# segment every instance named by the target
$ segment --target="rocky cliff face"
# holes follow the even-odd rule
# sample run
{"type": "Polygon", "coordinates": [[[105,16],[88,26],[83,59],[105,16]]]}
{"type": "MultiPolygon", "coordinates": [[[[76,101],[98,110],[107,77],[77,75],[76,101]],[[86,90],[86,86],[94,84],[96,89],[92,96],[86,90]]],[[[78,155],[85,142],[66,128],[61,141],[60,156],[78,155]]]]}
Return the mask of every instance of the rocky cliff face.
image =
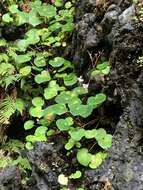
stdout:
{"type": "MultiPolygon", "coordinates": [[[[117,104],[120,103],[123,111],[115,128],[114,138],[112,147],[110,150],[108,159],[105,162],[98,170],[92,171],[90,170],[85,172],[85,177],[86,187],[90,190],[100,189],[107,190],[143,190],[143,164],[142,143],[143,137],[142,133],[143,117],[143,90],[142,86],[143,80],[143,76],[142,69],[137,62],[138,57],[142,55],[143,39],[143,24],[141,23],[135,24],[134,17],[136,13],[135,7],[128,1],[100,1],[102,5],[102,10],[99,2],[90,0],[77,5],[82,7],[81,13],[77,12],[77,22],[76,31],[74,35],[74,39],[77,43],[74,43],[75,51],[74,61],[78,69],[86,76],[88,76],[88,71],[91,67],[89,53],[93,56],[99,52],[103,52],[104,56],[111,61],[111,70],[107,88],[112,91],[110,94],[114,100],[115,94],[120,97],[120,101],[118,100],[117,104]],[[105,5],[105,9],[103,9],[103,4],[105,5]]],[[[93,80],[92,84],[98,82],[93,80]]]]}

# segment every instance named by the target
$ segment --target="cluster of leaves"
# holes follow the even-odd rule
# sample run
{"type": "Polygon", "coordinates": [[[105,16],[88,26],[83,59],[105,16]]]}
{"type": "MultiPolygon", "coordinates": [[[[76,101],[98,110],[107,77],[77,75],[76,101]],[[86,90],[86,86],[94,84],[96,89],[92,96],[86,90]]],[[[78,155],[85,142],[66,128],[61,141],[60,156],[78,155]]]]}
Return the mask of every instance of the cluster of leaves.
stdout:
{"type": "Polygon", "coordinates": [[[108,62],[104,62],[99,64],[98,64],[96,68],[92,70],[94,71],[91,72],[91,76],[95,77],[96,76],[100,75],[101,76],[108,75],[110,71],[110,67],[108,62]]]}
{"type": "Polygon", "coordinates": [[[3,168],[10,165],[16,165],[20,167],[25,173],[26,171],[27,170],[31,170],[31,167],[29,161],[25,158],[22,157],[20,151],[20,150],[24,148],[24,147],[23,143],[17,140],[12,139],[10,140],[5,144],[1,146],[0,155],[0,168],[3,168]],[[5,151],[2,151],[3,150],[5,151]]]}
{"type": "MultiPolygon", "coordinates": [[[[103,151],[97,153],[93,155],[87,149],[82,146],[81,139],[94,139],[102,149],[106,150],[112,145],[112,136],[106,133],[105,129],[97,129],[87,130],[76,121],[77,119],[81,120],[90,116],[94,109],[98,108],[106,99],[106,95],[102,93],[97,94],[94,96],[88,97],[88,89],[79,85],[78,78],[75,73],[73,65],[70,61],[59,56],[55,56],[52,50],[55,48],[62,48],[66,46],[66,38],[69,32],[73,30],[73,2],[67,1],[64,4],[62,0],[55,0],[53,4],[42,3],[40,0],[36,0],[26,4],[26,9],[21,9],[17,4],[13,4],[8,8],[9,12],[2,16],[2,21],[8,25],[13,24],[20,26],[26,25],[28,30],[24,35],[23,39],[19,39],[12,43],[4,44],[7,48],[7,54],[1,54],[0,58],[7,66],[7,70],[3,72],[2,87],[7,87],[16,81],[19,89],[17,94],[18,98],[13,107],[12,113],[17,110],[22,114],[28,110],[29,115],[27,120],[24,125],[25,130],[29,130],[29,134],[26,138],[26,149],[32,149],[35,141],[46,141],[48,137],[62,132],[66,134],[68,139],[68,140],[64,147],[69,151],[73,148],[77,148],[77,161],[84,166],[88,166],[91,168],[95,168],[99,166],[105,158],[107,154],[103,151]],[[34,135],[33,133],[33,129],[35,129],[34,135]]],[[[107,62],[97,65],[97,68],[93,71],[93,75],[101,74],[104,75],[109,73],[109,66],[107,62]]]]}

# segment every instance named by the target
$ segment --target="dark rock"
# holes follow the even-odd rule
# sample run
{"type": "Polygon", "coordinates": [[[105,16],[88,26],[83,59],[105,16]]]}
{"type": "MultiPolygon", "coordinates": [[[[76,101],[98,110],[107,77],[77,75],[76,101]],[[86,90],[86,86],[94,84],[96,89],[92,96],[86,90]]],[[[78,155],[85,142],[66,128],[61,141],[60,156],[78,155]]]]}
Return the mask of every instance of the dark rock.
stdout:
{"type": "Polygon", "coordinates": [[[63,148],[62,143],[57,145],[53,145],[49,143],[36,142],[34,149],[27,152],[27,157],[31,164],[32,163],[33,170],[32,168],[32,174],[27,186],[27,190],[33,190],[34,187],[37,190],[46,190],[51,189],[56,190],[59,188],[58,177],[59,174],[67,172],[67,167],[65,163],[65,161],[62,157],[64,156],[60,153],[61,148],[63,148]]]}
{"type": "Polygon", "coordinates": [[[8,167],[1,171],[0,174],[0,189],[3,190],[20,190],[22,188],[21,183],[21,174],[18,168],[14,166],[10,166],[12,167],[8,167]]]}

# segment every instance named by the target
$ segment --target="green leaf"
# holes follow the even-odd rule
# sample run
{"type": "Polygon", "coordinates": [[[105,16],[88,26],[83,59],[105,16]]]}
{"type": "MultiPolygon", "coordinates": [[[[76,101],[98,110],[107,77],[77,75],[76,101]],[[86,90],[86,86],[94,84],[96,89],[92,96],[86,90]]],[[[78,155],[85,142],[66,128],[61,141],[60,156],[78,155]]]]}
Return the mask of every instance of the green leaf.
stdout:
{"type": "Polygon", "coordinates": [[[15,59],[15,61],[19,64],[27,62],[31,60],[31,56],[28,54],[24,54],[22,55],[17,55],[15,59]]]}
{"type": "Polygon", "coordinates": [[[53,104],[55,105],[52,105],[48,107],[44,110],[44,115],[48,114],[52,114],[61,115],[67,112],[68,111],[65,105],[57,104],[53,104]]]}
{"type": "Polygon", "coordinates": [[[53,80],[49,82],[48,88],[45,88],[44,91],[44,96],[46,100],[52,99],[53,97],[57,96],[58,92],[60,89],[59,85],[56,83],[57,82],[53,80]]]}
{"type": "Polygon", "coordinates": [[[91,114],[93,110],[91,106],[89,105],[75,104],[71,104],[69,105],[70,111],[70,113],[74,116],[80,116],[84,118],[87,118],[90,114],[91,116],[91,114]]]}
{"type": "Polygon", "coordinates": [[[40,107],[41,105],[41,108],[44,104],[44,100],[40,97],[36,97],[32,99],[32,104],[35,106],[40,107]]]}
{"type": "Polygon", "coordinates": [[[57,7],[61,7],[62,5],[62,0],[55,0],[54,5],[57,7]]]}
{"type": "Polygon", "coordinates": [[[108,75],[110,71],[110,67],[108,65],[106,68],[102,70],[102,72],[104,75],[108,75]]]}
{"type": "Polygon", "coordinates": [[[68,75],[64,77],[64,84],[67,86],[71,86],[75,84],[76,82],[77,84],[77,76],[73,73],[72,73],[68,74],[68,75]]]}
{"type": "Polygon", "coordinates": [[[106,95],[102,93],[100,93],[95,96],[94,97],[92,96],[88,98],[87,104],[93,107],[94,108],[96,108],[97,107],[105,101],[106,101],[106,95]]]}
{"type": "Polygon", "coordinates": [[[66,60],[64,58],[60,57],[55,57],[55,58],[49,61],[49,64],[54,67],[59,67],[63,65],[64,64],[66,60]]]}
{"type": "Polygon", "coordinates": [[[77,95],[84,95],[88,93],[88,89],[83,87],[77,87],[75,88],[71,91],[77,95]]]}
{"type": "Polygon", "coordinates": [[[34,135],[37,136],[42,136],[43,134],[43,137],[46,133],[47,129],[47,127],[41,126],[42,127],[38,127],[35,131],[34,135]]]}
{"type": "Polygon", "coordinates": [[[57,22],[53,24],[48,27],[49,30],[53,32],[53,31],[57,31],[56,30],[61,28],[62,25],[58,22],[57,22]]]}
{"type": "Polygon", "coordinates": [[[46,141],[47,139],[45,135],[39,135],[37,136],[33,135],[29,135],[25,138],[27,139],[25,140],[33,143],[37,141],[46,141]]]}
{"type": "Polygon", "coordinates": [[[46,100],[53,99],[51,98],[55,97],[58,93],[57,89],[53,89],[55,88],[47,87],[49,88],[45,88],[44,91],[44,96],[46,100]]]}
{"type": "Polygon", "coordinates": [[[98,143],[100,147],[101,146],[103,149],[107,149],[111,147],[112,145],[112,135],[108,134],[107,134],[102,138],[98,139],[98,143]]]}
{"type": "Polygon", "coordinates": [[[85,130],[84,129],[80,129],[79,127],[79,129],[71,131],[69,131],[69,133],[71,137],[74,141],[80,141],[85,135],[85,130]]]}
{"type": "Polygon", "coordinates": [[[31,150],[33,149],[33,146],[31,142],[27,142],[25,145],[26,149],[31,150]]]}
{"type": "Polygon", "coordinates": [[[55,131],[51,129],[51,130],[48,131],[47,134],[48,137],[54,135],[55,133],[55,131]]]}
{"type": "Polygon", "coordinates": [[[33,44],[33,45],[38,43],[40,40],[40,38],[38,34],[38,29],[32,28],[34,29],[29,30],[26,34],[27,39],[26,37],[27,42],[29,45],[32,44],[33,44]]]}
{"type": "Polygon", "coordinates": [[[24,125],[24,129],[27,130],[32,129],[34,126],[34,121],[33,120],[29,120],[25,122],[24,125]]]}
{"type": "Polygon", "coordinates": [[[55,7],[51,5],[50,4],[46,5],[43,4],[39,10],[38,12],[40,16],[45,17],[49,18],[48,19],[56,16],[56,7],[55,7]]]}
{"type": "Polygon", "coordinates": [[[24,40],[18,40],[16,44],[19,51],[25,51],[29,45],[30,44],[26,41],[28,40],[22,39],[24,40]]]}
{"type": "Polygon", "coordinates": [[[96,130],[95,137],[97,141],[105,137],[107,134],[105,130],[106,129],[100,128],[96,130]]]}
{"type": "Polygon", "coordinates": [[[79,171],[77,170],[76,172],[71,174],[69,177],[71,179],[77,179],[81,177],[82,175],[81,171],[79,171]]]}
{"type": "Polygon", "coordinates": [[[56,122],[56,124],[60,131],[66,131],[70,129],[70,128],[73,124],[74,123],[72,118],[70,117],[65,118],[67,119],[58,119],[56,122]]]}
{"type": "Polygon", "coordinates": [[[34,27],[42,23],[42,21],[38,16],[36,11],[32,10],[29,12],[29,24],[30,24],[34,27]]]}
{"type": "Polygon", "coordinates": [[[55,101],[60,104],[65,104],[69,103],[70,99],[71,101],[72,95],[70,91],[64,91],[62,92],[56,97],[55,101]]]}
{"type": "Polygon", "coordinates": [[[66,1],[65,8],[68,9],[72,7],[72,4],[69,0],[67,3],[66,1]]]}
{"type": "Polygon", "coordinates": [[[101,165],[103,161],[102,159],[102,155],[99,153],[95,154],[97,155],[92,155],[91,158],[91,163],[89,165],[90,168],[95,169],[101,165]]]}
{"type": "Polygon", "coordinates": [[[64,26],[63,24],[62,31],[65,32],[69,32],[73,31],[74,27],[74,24],[71,22],[66,23],[64,26]]]}
{"type": "Polygon", "coordinates": [[[34,64],[38,67],[42,67],[46,66],[46,62],[44,56],[40,55],[38,55],[34,60],[34,64]]]}
{"type": "Polygon", "coordinates": [[[31,107],[29,111],[29,112],[31,116],[41,118],[43,115],[43,111],[41,107],[41,106],[37,107],[31,107]]]}
{"type": "Polygon", "coordinates": [[[97,69],[93,70],[91,73],[91,76],[96,77],[96,76],[101,74],[101,71],[99,70],[95,70],[97,69]]]}
{"type": "Polygon", "coordinates": [[[18,5],[14,4],[12,5],[8,8],[11,13],[14,14],[19,12],[18,7],[18,5]]]}
{"type": "Polygon", "coordinates": [[[85,133],[85,138],[89,139],[94,138],[97,136],[97,130],[95,129],[91,129],[93,130],[86,130],[85,133]]]}
{"type": "Polygon", "coordinates": [[[29,17],[28,13],[19,11],[17,15],[16,16],[16,22],[18,26],[22,25],[26,23],[28,23],[29,19],[29,17]]]}
{"type": "Polygon", "coordinates": [[[49,72],[44,70],[44,71],[41,72],[41,74],[36,75],[34,79],[36,83],[40,84],[46,82],[50,81],[51,80],[50,73],[49,72]]]}
{"type": "Polygon", "coordinates": [[[98,64],[96,68],[99,70],[101,70],[101,71],[105,69],[109,66],[109,62],[104,62],[100,64],[98,64]]]}
{"type": "Polygon", "coordinates": [[[61,92],[56,98],[55,101],[60,104],[68,104],[70,108],[70,105],[73,106],[77,104],[81,104],[82,103],[80,99],[73,93],[70,91],[65,91],[61,92]]]}
{"type": "Polygon", "coordinates": [[[22,68],[21,67],[20,71],[19,71],[22,76],[26,76],[30,74],[31,72],[31,66],[26,66],[22,68]]]}
{"type": "Polygon", "coordinates": [[[13,18],[11,17],[9,13],[7,13],[3,15],[2,18],[3,22],[4,22],[8,23],[13,22],[13,18]]]}
{"type": "Polygon", "coordinates": [[[78,149],[77,158],[78,162],[82,165],[84,166],[88,166],[91,160],[92,155],[89,153],[88,154],[88,149],[84,148],[83,148],[79,150],[78,149]]]}
{"type": "Polygon", "coordinates": [[[15,104],[16,110],[18,110],[22,116],[22,113],[25,107],[24,102],[22,99],[18,98],[17,97],[15,104]]]}
{"type": "Polygon", "coordinates": [[[72,139],[70,137],[69,141],[65,144],[65,149],[68,150],[72,149],[76,142],[72,139]]]}
{"type": "Polygon", "coordinates": [[[38,9],[39,11],[39,6],[41,9],[42,1],[38,0],[33,1],[35,2],[29,2],[29,4],[30,8],[37,11],[38,9]]]}
{"type": "Polygon", "coordinates": [[[36,136],[32,135],[28,135],[27,137],[26,135],[26,141],[32,142],[33,143],[37,141],[36,136]]]}

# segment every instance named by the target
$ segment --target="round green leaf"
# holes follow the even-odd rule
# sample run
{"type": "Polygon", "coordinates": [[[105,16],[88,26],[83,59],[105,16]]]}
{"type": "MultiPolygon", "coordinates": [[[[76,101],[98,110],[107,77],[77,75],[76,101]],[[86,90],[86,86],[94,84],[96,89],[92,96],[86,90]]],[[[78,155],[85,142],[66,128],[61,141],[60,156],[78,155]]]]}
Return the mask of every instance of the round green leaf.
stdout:
{"type": "Polygon", "coordinates": [[[49,61],[49,64],[54,67],[58,67],[62,66],[65,62],[66,60],[64,58],[60,57],[55,57],[54,59],[49,61]]]}
{"type": "Polygon", "coordinates": [[[79,127],[79,129],[71,131],[69,131],[69,133],[71,137],[74,141],[80,141],[85,135],[85,130],[84,129],[80,129],[79,127]]]}
{"type": "Polygon", "coordinates": [[[98,64],[96,68],[99,70],[101,70],[101,71],[105,69],[109,66],[109,62],[104,62],[100,64],[98,64]]]}
{"type": "Polygon", "coordinates": [[[56,15],[56,7],[53,7],[55,6],[48,4],[49,5],[45,5],[43,4],[39,10],[38,12],[40,16],[49,18],[57,16],[56,15]]]}
{"type": "Polygon", "coordinates": [[[95,154],[97,155],[92,155],[91,157],[91,161],[89,165],[90,168],[95,169],[101,165],[103,161],[102,158],[101,154],[99,153],[95,154]]]}
{"type": "Polygon", "coordinates": [[[14,4],[12,5],[8,8],[11,13],[14,14],[19,12],[18,7],[18,5],[14,4]]]}
{"type": "Polygon", "coordinates": [[[22,68],[21,67],[20,71],[19,71],[22,76],[26,76],[30,74],[31,72],[31,66],[26,66],[22,68]]]}
{"type": "Polygon", "coordinates": [[[42,127],[38,127],[35,131],[34,135],[37,136],[42,136],[43,134],[43,137],[46,133],[47,129],[47,127],[41,126],[42,127]]]}
{"type": "Polygon", "coordinates": [[[83,87],[77,87],[72,90],[76,95],[83,95],[88,93],[88,89],[83,87]]]}
{"type": "Polygon", "coordinates": [[[91,130],[86,130],[85,134],[85,138],[89,139],[94,138],[97,136],[97,130],[95,129],[91,130]]]}
{"type": "Polygon", "coordinates": [[[32,129],[34,126],[34,121],[33,120],[29,120],[25,122],[24,125],[24,129],[27,130],[32,129]]]}
{"type": "Polygon", "coordinates": [[[73,145],[74,146],[76,142],[72,139],[70,137],[69,141],[65,144],[65,149],[68,150],[72,149],[73,145]]]}
{"type": "Polygon", "coordinates": [[[17,55],[15,59],[15,61],[19,64],[27,62],[31,60],[31,56],[29,54],[25,54],[23,55],[17,55]]]}
{"type": "Polygon", "coordinates": [[[4,22],[8,23],[13,22],[13,18],[11,17],[9,13],[7,13],[3,15],[2,18],[3,22],[4,22]]]}
{"type": "Polygon", "coordinates": [[[96,108],[97,107],[105,101],[106,101],[106,95],[102,93],[101,93],[97,94],[97,95],[93,97],[93,96],[88,98],[87,104],[93,107],[94,108],[96,108]]]}
{"type": "Polygon", "coordinates": [[[77,171],[69,176],[70,179],[77,179],[81,177],[82,175],[81,171],[78,171],[77,169],[77,171]]]}
{"type": "Polygon", "coordinates": [[[38,33],[38,29],[34,28],[32,29],[30,29],[26,34],[26,38],[27,36],[26,40],[29,45],[33,44],[33,45],[38,43],[40,40],[39,34],[38,33]]]}
{"type": "Polygon", "coordinates": [[[18,98],[17,97],[15,104],[16,110],[18,110],[21,114],[22,116],[22,113],[25,107],[24,101],[22,99],[18,98]]]}
{"type": "Polygon", "coordinates": [[[33,10],[31,10],[28,15],[29,15],[29,24],[30,24],[35,27],[36,26],[42,23],[42,21],[37,14],[37,12],[33,10]]]}
{"type": "Polygon", "coordinates": [[[74,116],[80,116],[84,118],[87,118],[90,114],[91,116],[92,110],[93,112],[92,106],[88,105],[75,104],[71,104],[69,105],[70,111],[70,113],[74,116]]]}
{"type": "Polygon", "coordinates": [[[65,105],[57,104],[53,104],[55,105],[52,105],[48,107],[44,110],[44,115],[48,114],[52,114],[61,115],[67,112],[68,111],[65,105]]]}
{"type": "Polygon", "coordinates": [[[64,77],[64,84],[67,86],[71,86],[75,84],[76,82],[77,84],[77,76],[73,73],[72,73],[68,74],[68,75],[64,77]]]}
{"type": "Polygon", "coordinates": [[[52,88],[48,87],[50,88],[45,88],[44,91],[44,96],[46,100],[52,99],[54,97],[58,94],[57,89],[52,88]]]}
{"type": "Polygon", "coordinates": [[[58,119],[56,122],[56,124],[60,131],[65,131],[70,129],[70,128],[73,124],[73,119],[70,117],[65,118],[67,119],[58,119]]]}
{"type": "Polygon", "coordinates": [[[40,55],[36,57],[34,61],[34,64],[38,67],[42,67],[46,66],[46,62],[44,57],[41,55],[40,55]]]}
{"type": "Polygon", "coordinates": [[[50,73],[47,71],[42,71],[41,74],[36,75],[34,79],[36,83],[40,84],[46,82],[50,81],[51,77],[50,78],[50,73]]]}
{"type": "Polygon", "coordinates": [[[32,142],[33,143],[37,141],[36,137],[33,135],[30,135],[26,136],[26,141],[32,142]]]}
{"type": "Polygon", "coordinates": [[[98,143],[100,147],[101,146],[103,149],[107,149],[111,147],[112,145],[112,135],[108,134],[106,135],[102,138],[98,139],[98,143]]]}
{"type": "Polygon", "coordinates": [[[82,165],[84,166],[88,166],[91,160],[92,155],[89,153],[88,154],[88,149],[84,148],[83,148],[79,150],[78,149],[77,158],[78,162],[82,165]]]}
{"type": "Polygon", "coordinates": [[[35,106],[41,107],[40,106],[42,107],[44,104],[44,100],[40,97],[36,97],[32,99],[32,104],[35,106]]]}
{"type": "Polygon", "coordinates": [[[41,107],[41,106],[37,107],[31,107],[29,111],[29,112],[31,116],[41,118],[43,115],[43,111],[41,107]]]}
{"type": "Polygon", "coordinates": [[[31,142],[27,142],[25,145],[25,146],[28,150],[32,150],[33,148],[33,146],[31,142]]]}
{"type": "Polygon", "coordinates": [[[72,3],[69,1],[65,4],[65,8],[68,9],[72,7],[72,3]]]}

